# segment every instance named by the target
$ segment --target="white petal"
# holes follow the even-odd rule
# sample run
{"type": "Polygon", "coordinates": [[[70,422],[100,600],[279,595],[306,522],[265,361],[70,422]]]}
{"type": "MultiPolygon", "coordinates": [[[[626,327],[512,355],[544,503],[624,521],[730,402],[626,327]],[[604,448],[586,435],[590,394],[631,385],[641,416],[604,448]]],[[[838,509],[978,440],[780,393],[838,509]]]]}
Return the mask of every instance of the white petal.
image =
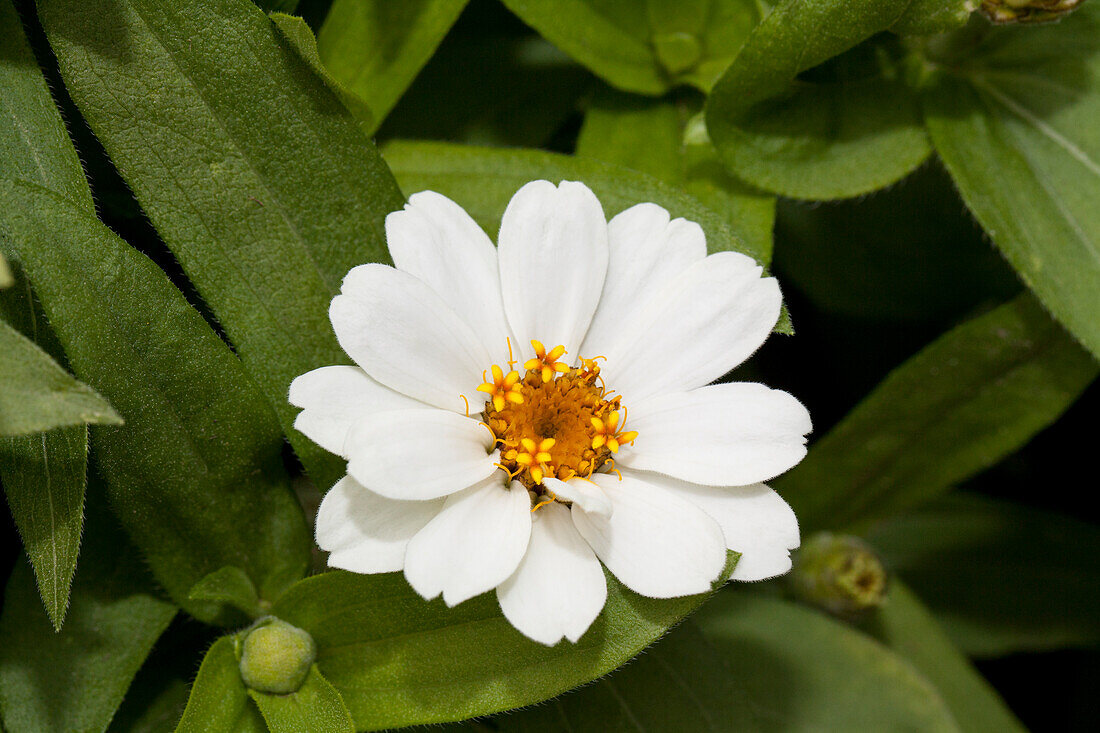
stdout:
{"type": "Polygon", "coordinates": [[[442,593],[445,604],[452,606],[492,589],[504,582],[517,568],[527,548],[531,532],[531,505],[527,489],[517,481],[505,486],[502,474],[449,497],[441,512],[422,529],[407,546],[404,569],[407,580],[420,595],[429,600],[442,593]]]}
{"type": "Polygon", "coordinates": [[[619,580],[638,593],[652,598],[669,598],[706,592],[725,567],[726,547],[722,530],[716,522],[694,504],[666,490],[627,474],[620,480],[609,474],[596,474],[592,478],[605,492],[613,504],[613,513],[607,518],[590,514],[574,505],[572,515],[577,529],[607,567],[619,580]]]}
{"type": "Polygon", "coordinates": [[[402,211],[390,212],[385,221],[388,247],[396,267],[416,277],[428,285],[480,336],[487,351],[499,362],[503,363],[510,334],[504,314],[496,246],[463,208],[446,197],[430,190],[412,194],[402,211]]]}
{"type": "Polygon", "coordinates": [[[381,573],[402,570],[407,543],[440,511],[444,503],[443,499],[427,501],[399,501],[383,497],[368,490],[349,476],[338,481],[324,497],[318,511],[316,523],[316,540],[321,549],[331,552],[328,565],[360,573],[381,573]]]}
{"type": "Polygon", "coordinates": [[[563,637],[574,643],[581,637],[601,611],[606,600],[606,580],[600,564],[592,550],[579,534],[571,521],[569,508],[557,503],[552,503],[534,512],[529,546],[515,573],[497,588],[497,597],[505,617],[521,632],[530,638],[548,646],[554,645],[563,637]]]}
{"type": "Polygon", "coordinates": [[[341,347],[375,380],[406,395],[441,408],[464,412],[465,408],[461,395],[472,397],[481,381],[481,374],[491,363],[490,356],[475,333],[428,285],[407,273],[380,264],[369,264],[353,268],[344,279],[341,295],[334,298],[330,307],[330,317],[341,347]]]}
{"type": "Polygon", "coordinates": [[[705,234],[698,224],[680,218],[673,220],[665,209],[653,203],[642,203],[621,212],[609,222],[609,259],[607,273],[598,307],[579,353],[587,357],[602,355],[611,347],[632,315],[664,286],[692,264],[706,257],[705,234]]]}
{"type": "Polygon", "coordinates": [[[564,344],[574,358],[593,316],[603,286],[608,260],[607,225],[601,205],[593,193],[582,183],[564,181],[557,187],[547,181],[535,181],[525,185],[513,196],[502,218],[499,236],[499,256],[503,298],[508,320],[524,355],[530,351],[530,340],[537,339],[550,349],[559,344],[564,344]]]}
{"type": "Polygon", "coordinates": [[[762,270],[752,259],[740,253],[720,252],[695,263],[663,286],[659,293],[622,318],[622,329],[618,339],[603,352],[608,361],[602,366],[604,380],[630,403],[670,391],[686,391],[712,382],[740,364],[762,345],[779,317],[782,299],[775,278],[760,278],[762,270]]]}
{"type": "Polygon", "coordinates": [[[473,419],[442,410],[428,409],[386,412],[367,417],[355,423],[348,436],[346,450],[349,458],[348,473],[370,490],[387,497],[402,500],[424,500],[438,498],[472,486],[500,470],[493,463],[499,459],[492,449],[495,443],[488,429],[473,419]]]}
{"type": "Polygon", "coordinates": [[[685,497],[717,521],[722,528],[728,548],[741,553],[741,557],[731,577],[736,580],[747,581],[762,580],[786,573],[791,567],[790,551],[800,546],[800,535],[798,522],[792,509],[779,494],[764,484],[735,487],[701,486],[649,473],[641,478],[685,497]]]}
{"type": "Polygon", "coordinates": [[[371,379],[362,369],[352,366],[325,366],[296,377],[289,388],[289,403],[305,409],[295,418],[294,427],[326,450],[344,457],[344,444],[351,425],[359,419],[378,412],[405,409],[432,409],[427,405],[388,388],[371,379]]]}
{"type": "Polygon", "coordinates": [[[566,482],[554,478],[546,477],[542,484],[560,499],[571,502],[580,507],[590,514],[608,517],[612,511],[612,504],[600,487],[593,482],[583,478],[575,477],[566,482]]]}
{"type": "Polygon", "coordinates": [[[695,483],[719,486],[742,486],[771,479],[796,465],[806,455],[805,436],[812,428],[808,410],[790,394],[755,383],[732,383],[707,386],[684,393],[665,394],[631,406],[628,428],[639,433],[633,445],[623,446],[616,457],[617,464],[639,470],[654,471],[695,483]]]}

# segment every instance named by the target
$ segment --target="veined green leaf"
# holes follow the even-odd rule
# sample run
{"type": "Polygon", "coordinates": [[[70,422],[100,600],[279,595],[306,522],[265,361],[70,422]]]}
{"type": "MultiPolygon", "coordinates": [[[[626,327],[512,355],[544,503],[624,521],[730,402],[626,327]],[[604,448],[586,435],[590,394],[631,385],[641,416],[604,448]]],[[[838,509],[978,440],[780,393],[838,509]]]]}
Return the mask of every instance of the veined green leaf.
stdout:
{"type": "Polygon", "coordinates": [[[812,446],[805,461],[774,483],[795,509],[804,532],[825,528],[844,527],[893,514],[944,492],[966,478],[1000,461],[1061,415],[1092,380],[1100,368],[1027,294],[954,328],[890,373],[843,421],[812,446]]]}
{"type": "Polygon", "coordinates": [[[931,149],[922,124],[918,100],[903,80],[892,42],[864,45],[850,58],[837,59],[828,70],[839,78],[827,80],[797,80],[797,76],[847,51],[902,19],[912,0],[828,0],[820,2],[784,0],[755,28],[739,54],[714,87],[707,104],[706,126],[722,159],[736,176],[764,189],[796,198],[827,199],[851,197],[888,185],[910,172],[927,157],[931,149]]]}
{"type": "Polygon", "coordinates": [[[217,640],[206,653],[194,683],[183,715],[176,729],[176,733],[267,733],[267,727],[258,709],[250,700],[241,677],[235,651],[235,637],[227,636],[217,640]]]}
{"type": "Polygon", "coordinates": [[[397,186],[366,135],[325,83],[260,10],[247,0],[223,0],[216,7],[200,0],[42,0],[39,13],[70,93],[160,234],[225,329],[248,370],[274,406],[291,441],[316,483],[326,487],[343,472],[342,462],[290,428],[296,412],[285,400],[292,378],[318,366],[347,362],[327,319],[327,307],[349,268],[368,261],[387,261],[383,225],[385,214],[403,205],[397,186]]]}
{"type": "Polygon", "coordinates": [[[823,614],[797,604],[736,589],[727,589],[708,602],[694,618],[704,635],[724,659],[734,678],[740,682],[757,716],[759,731],[817,730],[856,731],[914,730],[925,731],[956,731],[960,729],[937,689],[907,661],[867,636],[823,614]]]}
{"type": "Polygon", "coordinates": [[[0,185],[9,247],[14,248],[69,357],[74,372],[108,398],[127,421],[125,429],[94,429],[93,440],[116,514],[172,598],[201,620],[219,618],[217,605],[190,601],[187,594],[196,581],[226,564],[245,568],[265,598],[272,598],[304,574],[309,558],[309,536],[280,458],[282,440],[273,414],[234,356],[154,264],[120,240],[94,217],[48,191],[29,184],[0,185]]]}
{"type": "Polygon", "coordinates": [[[690,102],[642,98],[604,89],[595,98],[587,111],[576,149],[577,154],[641,171],[679,187],[722,216],[730,230],[747,245],[749,253],[765,264],[770,261],[776,201],[775,196],[761,192],[729,176],[721,165],[709,141],[689,143],[685,139],[685,129],[691,117],[699,112],[699,105],[690,102]]]}
{"type": "MultiPolygon", "coordinates": [[[[1022,733],[1026,730],[993,688],[949,639],[927,608],[897,577],[892,577],[884,606],[875,611],[865,626],[866,630],[907,660],[935,686],[951,710],[961,730],[967,733],[1022,733]]],[[[940,571],[951,571],[941,566],[940,571]]]]}
{"type": "Polygon", "coordinates": [[[0,179],[19,179],[37,183],[62,195],[91,212],[95,208],[80,162],[51,96],[45,80],[25,39],[19,18],[10,0],[0,0],[0,57],[5,61],[0,66],[0,87],[5,91],[0,98],[0,111],[6,122],[0,126],[0,179]]]}
{"type": "Polygon", "coordinates": [[[707,92],[733,58],[760,16],[760,5],[752,0],[653,0],[643,3],[626,0],[504,0],[504,4],[526,23],[610,84],[624,90],[644,94],[659,95],[676,85],[688,84],[707,92]]]}
{"type": "Polygon", "coordinates": [[[23,435],[46,431],[54,428],[90,424],[120,425],[123,421],[107,402],[92,389],[71,376],[30,340],[0,320],[0,372],[5,376],[0,382],[0,437],[23,435]]]}
{"type": "Polygon", "coordinates": [[[1100,211],[1095,204],[1100,198],[1100,100],[1100,7],[1089,2],[1059,23],[1043,27],[992,28],[983,18],[954,38],[936,40],[951,50],[933,61],[943,72],[935,75],[925,95],[925,120],[936,148],[972,212],[1039,299],[1093,354],[1100,356],[1100,211]]]}
{"type": "Polygon", "coordinates": [[[610,217],[638,203],[653,202],[665,207],[670,213],[699,223],[707,234],[708,251],[734,250],[746,253],[765,265],[766,253],[756,251],[730,231],[724,218],[690,196],[670,185],[643,173],[599,161],[533,150],[504,150],[442,143],[395,141],[384,146],[384,156],[406,193],[430,189],[448,196],[464,207],[494,239],[503,212],[512,195],[528,181],[543,178],[557,183],[562,180],[582,181],[592,188],[603,206],[605,214],[610,217]]]}
{"type": "Polygon", "coordinates": [[[63,630],[57,633],[43,615],[29,568],[19,560],[6,587],[0,623],[0,710],[9,733],[40,733],[44,731],[101,731],[106,728],[134,676],[153,645],[176,613],[176,608],[158,597],[135,549],[129,544],[106,509],[106,496],[95,490],[89,492],[86,539],[79,571],[73,583],[68,618],[63,630]]]}
{"type": "Polygon", "coordinates": [[[608,577],[608,600],[603,612],[577,644],[563,642],[550,649],[528,639],[515,630],[502,615],[493,594],[485,594],[448,610],[440,599],[427,603],[411,589],[401,574],[363,575],[334,571],[302,580],[275,603],[272,614],[311,633],[318,647],[317,667],[341,694],[360,731],[462,719],[526,705],[552,697],[607,673],[631,658],[704,600],[705,595],[665,600],[646,599],[624,589],[614,578],[608,577]]]}
{"type": "Polygon", "coordinates": [[[0,437],[0,478],[5,496],[32,567],[43,604],[55,630],[61,629],[69,603],[71,585],[80,548],[87,466],[88,428],[81,426],[61,428],[31,436],[0,437]]]}
{"type": "Polygon", "coordinates": [[[492,720],[501,731],[530,733],[585,730],[600,731],[667,731],[676,730],[723,733],[761,729],[762,724],[741,680],[734,675],[724,659],[704,637],[696,625],[689,620],[679,626],[630,664],[593,684],[538,706],[496,717],[492,720]]]}
{"type": "Polygon", "coordinates": [[[986,657],[1075,646],[1100,647],[1100,596],[1095,579],[1095,559],[1100,552],[1100,532],[1095,525],[1032,507],[965,494],[953,494],[872,528],[866,535],[889,563],[924,598],[955,643],[970,656],[986,657]]]}
{"type": "Polygon", "coordinates": [[[436,49],[469,0],[406,0],[397,3],[384,0],[335,0],[316,38],[321,61],[336,80],[365,103],[370,117],[359,120],[370,134],[374,132],[436,49]]]}
{"type": "MultiPolygon", "coordinates": [[[[88,448],[87,428],[83,425],[36,435],[5,438],[0,473],[6,496],[35,573],[42,601],[55,628],[59,628],[65,616],[80,543],[88,448]]],[[[10,124],[0,125],[0,179],[22,178],[55,190],[91,214],[95,207],[80,163],[34,57],[25,40],[19,17],[9,0],[0,0],[0,89],[0,108],[10,124]]],[[[8,286],[0,295],[0,313],[13,326],[55,360],[64,363],[64,354],[33,297],[25,277],[0,254],[0,284],[8,286]]]]}
{"type": "Polygon", "coordinates": [[[317,666],[313,665],[302,687],[296,692],[286,695],[267,694],[249,690],[249,694],[256,703],[272,733],[355,733],[355,727],[350,714],[339,693],[320,673],[317,666]]]}

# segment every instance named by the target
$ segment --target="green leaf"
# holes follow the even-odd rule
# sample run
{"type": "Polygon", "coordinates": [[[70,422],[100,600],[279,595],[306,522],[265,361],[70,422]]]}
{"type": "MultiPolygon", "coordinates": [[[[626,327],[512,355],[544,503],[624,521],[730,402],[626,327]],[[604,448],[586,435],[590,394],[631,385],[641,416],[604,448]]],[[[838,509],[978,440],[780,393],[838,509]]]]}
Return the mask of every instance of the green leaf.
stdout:
{"type": "Polygon", "coordinates": [[[35,182],[68,198],[90,212],[94,211],[94,204],[79,160],[43,76],[25,39],[18,15],[9,0],[0,0],[0,83],[4,93],[0,100],[0,108],[6,121],[0,128],[0,171],[3,179],[17,179],[35,182]]]}
{"type": "Polygon", "coordinates": [[[193,600],[203,600],[229,604],[253,618],[262,615],[263,611],[255,586],[244,570],[235,566],[225,566],[211,573],[200,580],[190,589],[189,598],[193,600]]]}
{"type": "Polygon", "coordinates": [[[891,31],[902,35],[929,35],[947,32],[964,25],[977,5],[971,0],[911,0],[900,18],[892,24],[891,31]]]}
{"type": "MultiPolygon", "coordinates": [[[[784,200],[779,202],[776,238],[780,241],[774,267],[784,275],[783,286],[796,289],[824,311],[862,320],[858,328],[847,327],[846,337],[853,343],[862,343],[868,323],[880,328],[887,321],[922,324],[942,324],[985,304],[1006,301],[1021,291],[1019,280],[960,202],[946,171],[934,163],[922,167],[895,185],[865,197],[822,205],[784,200]]],[[[835,349],[840,343],[830,338],[835,349]]]]}
{"type": "Polygon", "coordinates": [[[750,0],[652,0],[644,4],[626,0],[503,0],[506,6],[543,36],[609,83],[623,90],[657,96],[676,85],[687,84],[707,92],[739,50],[746,37],[760,17],[759,4],[750,0]]]}
{"type": "Polygon", "coordinates": [[[236,639],[231,635],[217,640],[206,653],[194,683],[183,715],[176,729],[176,733],[266,733],[267,727],[257,708],[251,702],[241,677],[235,650],[236,639]]]}
{"type": "Polygon", "coordinates": [[[0,253],[0,289],[7,288],[14,284],[14,278],[10,268],[5,258],[0,253]]]}
{"type": "Polygon", "coordinates": [[[569,730],[613,731],[708,731],[720,733],[761,729],[762,724],[741,680],[734,675],[723,658],[705,638],[694,623],[687,620],[630,664],[593,684],[538,706],[496,717],[493,721],[499,730],[531,733],[569,730]]]}
{"type": "Polygon", "coordinates": [[[943,72],[935,75],[925,95],[925,119],[936,149],[952,175],[965,202],[1006,257],[1049,310],[1094,354],[1100,356],[1100,221],[1096,201],[1100,199],[1100,75],[1100,7],[1088,3],[1059,23],[1043,27],[1012,27],[995,29],[981,19],[965,32],[939,43],[952,45],[944,57],[931,59],[943,72]]]}
{"type": "Polygon", "coordinates": [[[229,621],[213,603],[189,601],[188,593],[196,581],[227,564],[245,568],[265,598],[273,598],[304,573],[309,557],[309,535],[281,460],[282,437],[269,407],[245,374],[238,360],[152,262],[125,244],[94,217],[53,194],[30,184],[0,185],[9,246],[13,247],[68,355],[75,374],[106,396],[127,420],[125,429],[94,428],[93,441],[117,516],[173,599],[199,619],[229,621]]]}
{"type": "Polygon", "coordinates": [[[636,171],[599,161],[533,150],[504,150],[441,143],[394,141],[385,146],[383,155],[407,193],[430,189],[448,196],[464,207],[494,239],[503,212],[512,195],[524,184],[535,179],[583,181],[596,193],[608,218],[640,202],[654,202],[668,209],[670,213],[699,223],[705,232],[709,251],[733,250],[749,254],[764,265],[767,253],[755,251],[729,230],[724,217],[709,209],[693,197],[655,178],[636,171]]]}
{"type": "Polygon", "coordinates": [[[380,137],[443,140],[502,147],[544,147],[572,119],[594,81],[590,74],[541,37],[475,23],[464,29],[461,22],[441,45],[386,120],[379,133],[380,137]]]}
{"type": "Polygon", "coordinates": [[[954,494],[875,527],[866,535],[889,563],[929,605],[956,644],[970,656],[987,657],[1076,646],[1100,647],[1100,597],[1095,580],[1095,559],[1100,553],[1100,532],[1095,525],[1036,508],[971,495],[954,494]]]}
{"type": "Polygon", "coordinates": [[[46,431],[54,428],[91,424],[121,425],[123,421],[107,402],[92,389],[71,376],[30,340],[0,320],[0,371],[5,377],[0,383],[0,436],[15,436],[46,431]]]}
{"type": "Polygon", "coordinates": [[[317,44],[321,61],[336,80],[365,103],[370,116],[359,119],[370,134],[374,132],[431,56],[469,0],[406,0],[396,3],[385,0],[335,0],[318,33],[317,44]]]}
{"type": "Polygon", "coordinates": [[[961,729],[967,733],[1022,733],[1026,730],[993,688],[950,640],[927,608],[898,578],[894,576],[891,580],[885,604],[864,624],[866,630],[906,659],[934,684],[951,710],[961,729]]]}
{"type": "Polygon", "coordinates": [[[955,731],[960,730],[936,688],[905,660],[867,636],[816,611],[789,602],[728,588],[705,605],[694,619],[707,639],[724,658],[758,717],[758,730],[780,731],[803,730],[869,731],[892,730],[955,731]]]}
{"type": "Polygon", "coordinates": [[[61,630],[70,599],[70,589],[80,548],[87,467],[88,431],[84,424],[77,427],[63,428],[31,436],[0,437],[0,475],[5,496],[32,566],[41,598],[54,629],[61,630]]]}
{"type": "Polygon", "coordinates": [[[39,733],[43,731],[104,731],[132,679],[152,647],[177,612],[175,607],[155,596],[147,571],[106,510],[106,500],[101,491],[89,491],[86,538],[80,569],[73,583],[68,617],[64,629],[57,633],[42,613],[28,566],[18,561],[6,588],[0,623],[0,704],[9,733],[39,733]]]}
{"type": "Polygon", "coordinates": [[[809,80],[797,76],[847,51],[897,22],[912,0],[826,0],[819,2],[784,0],[756,27],[738,56],[715,85],[707,104],[706,119],[708,131],[722,159],[735,175],[763,189],[796,198],[831,199],[856,196],[891,184],[918,166],[931,153],[916,97],[903,81],[898,44],[888,39],[865,45],[821,69],[809,80]]]}
{"type": "Polygon", "coordinates": [[[578,155],[594,158],[644,172],[682,189],[724,217],[727,226],[748,248],[749,253],[765,264],[770,261],[776,200],[774,196],[760,192],[729,176],[721,166],[709,141],[686,143],[685,131],[690,119],[699,111],[698,105],[686,100],[649,99],[621,93],[604,88],[594,99],[586,114],[576,149],[578,155]]]}
{"type": "Polygon", "coordinates": [[[249,694],[256,703],[272,733],[354,733],[356,729],[350,714],[339,693],[320,673],[317,666],[313,665],[303,685],[297,692],[286,695],[276,695],[249,690],[249,694]]]}
{"type": "Polygon", "coordinates": [[[274,604],[273,615],[312,634],[319,649],[317,666],[340,693],[360,730],[458,720],[535,703],[599,677],[631,658],[704,600],[705,595],[663,600],[645,599],[624,589],[615,579],[608,577],[608,600],[603,612],[577,644],[564,642],[550,649],[524,637],[503,618],[494,595],[486,594],[448,610],[440,599],[426,603],[409,586],[401,574],[363,575],[334,571],[302,580],[274,604]]]}
{"type": "Polygon", "coordinates": [[[274,12],[285,13],[293,13],[297,8],[300,0],[254,0],[255,4],[263,10],[270,13],[274,12]]]}
{"type": "Polygon", "coordinates": [[[796,510],[804,533],[823,528],[840,528],[896,513],[946,491],[964,479],[1002,460],[1059,417],[1093,379],[1100,367],[1027,295],[952,329],[888,375],[846,418],[812,447],[806,460],[774,483],[796,510]]]}
{"type": "Polygon", "coordinates": [[[260,10],[247,0],[224,0],[215,6],[200,0],[42,0],[39,13],[69,92],[156,228],[229,335],[243,363],[273,405],[293,446],[318,486],[327,486],[343,473],[343,463],[291,428],[296,412],[285,399],[293,377],[319,366],[347,362],[328,323],[327,308],[349,268],[367,261],[386,261],[383,216],[402,205],[400,193],[369,139],[326,84],[260,10]]]}

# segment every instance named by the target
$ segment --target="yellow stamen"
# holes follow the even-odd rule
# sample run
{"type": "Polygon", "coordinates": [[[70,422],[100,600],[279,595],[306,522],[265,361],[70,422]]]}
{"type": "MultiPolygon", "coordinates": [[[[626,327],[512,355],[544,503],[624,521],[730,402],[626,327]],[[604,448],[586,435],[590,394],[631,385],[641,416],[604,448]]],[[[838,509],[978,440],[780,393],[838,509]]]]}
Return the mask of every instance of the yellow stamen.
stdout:
{"type": "Polygon", "coordinates": [[[491,368],[493,378],[492,382],[488,381],[483,371],[484,382],[476,388],[476,390],[489,394],[494,407],[497,411],[503,410],[506,402],[523,403],[523,398],[518,385],[521,376],[514,369],[505,375],[500,366],[494,364],[491,368]]]}
{"type": "Polygon", "coordinates": [[[531,343],[537,356],[524,362],[524,368],[528,370],[539,369],[544,383],[549,383],[555,372],[562,373],[568,371],[570,367],[565,363],[557,360],[566,353],[564,345],[559,345],[547,352],[544,345],[539,340],[532,340],[531,343]]]}
{"type": "Polygon", "coordinates": [[[618,411],[611,411],[604,420],[593,416],[590,421],[594,431],[591,445],[593,449],[597,450],[606,445],[612,453],[617,453],[621,446],[631,442],[638,436],[636,431],[619,432],[620,422],[620,416],[618,411]]]}

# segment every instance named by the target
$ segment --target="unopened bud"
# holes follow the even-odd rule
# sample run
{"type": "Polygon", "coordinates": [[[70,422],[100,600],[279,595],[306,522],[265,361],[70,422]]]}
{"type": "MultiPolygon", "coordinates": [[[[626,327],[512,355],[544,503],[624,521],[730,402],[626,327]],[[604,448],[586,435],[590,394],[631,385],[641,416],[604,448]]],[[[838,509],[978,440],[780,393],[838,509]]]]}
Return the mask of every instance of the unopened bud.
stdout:
{"type": "Polygon", "coordinates": [[[303,684],[316,657],[316,645],[309,633],[297,627],[273,617],[268,617],[259,621],[246,635],[240,656],[239,665],[242,678],[247,687],[260,692],[279,694],[289,694],[297,691],[303,684]]]}
{"type": "Polygon", "coordinates": [[[819,533],[807,540],[797,554],[790,577],[792,591],[801,600],[842,618],[855,618],[869,609],[882,605],[887,587],[887,573],[878,555],[864,542],[853,536],[819,533]]]}
{"type": "Polygon", "coordinates": [[[999,24],[1046,22],[1053,21],[1070,12],[1080,5],[1084,0],[982,0],[981,11],[992,21],[999,24]]]}

